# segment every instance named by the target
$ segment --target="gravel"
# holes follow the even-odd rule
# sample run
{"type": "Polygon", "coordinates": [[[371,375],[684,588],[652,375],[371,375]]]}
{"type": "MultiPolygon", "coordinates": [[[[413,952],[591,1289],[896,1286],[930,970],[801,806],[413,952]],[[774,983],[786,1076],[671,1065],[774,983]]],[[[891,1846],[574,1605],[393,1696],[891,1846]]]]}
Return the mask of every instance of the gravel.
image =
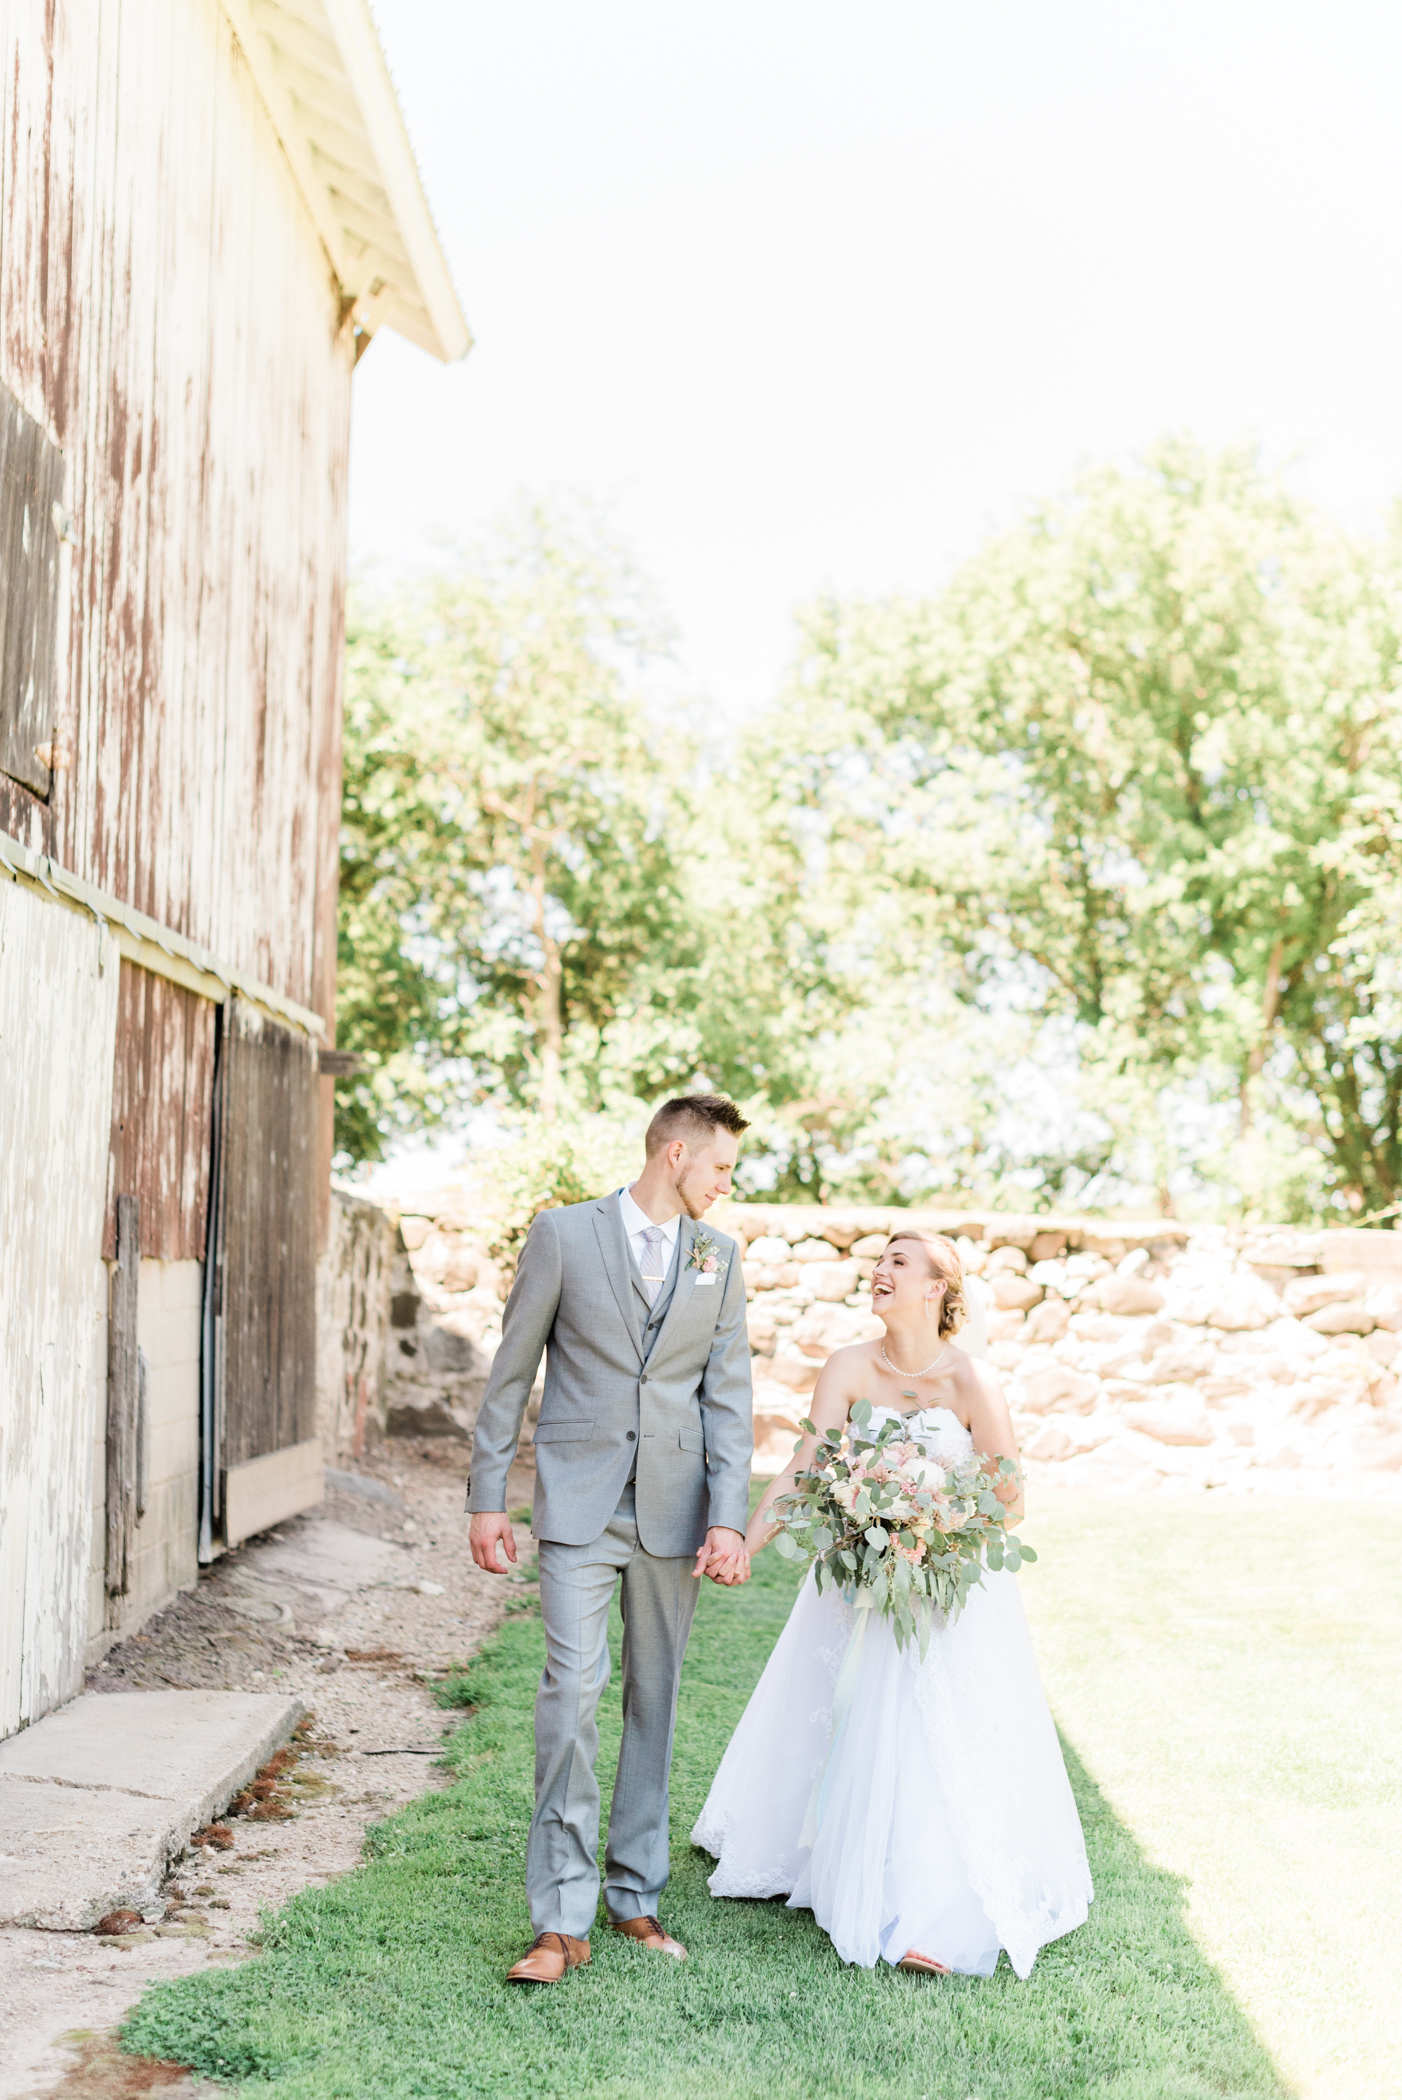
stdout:
{"type": "MultiPolygon", "coordinates": [[[[300,1889],[323,1885],[357,1866],[366,1828],[420,1792],[446,1781],[435,1755],[452,1720],[432,1702],[430,1683],[474,1654],[514,1601],[525,1598],[535,1552],[525,1522],[517,1525],[520,1576],[494,1580],[471,1564],[463,1506],[467,1451],[434,1438],[389,1442],[353,1476],[332,1475],[326,1506],[224,1557],[140,1633],[120,1643],[89,1676],[88,1688],[97,1692],[166,1688],[278,1689],[300,1694],[314,1715],[295,1760],[278,1781],[273,1821],[237,1813],[226,1819],[232,1846],[194,1849],[174,1864],[159,1908],[124,1939],[0,1927],[0,2100],[54,2093],[76,2100],[126,2092],[123,2070],[112,2060],[110,2037],[150,1981],[251,1956],[261,1911],[277,1908],[300,1889]],[[327,1606],[327,1592],[258,1575],[261,1548],[297,1542],[326,1521],[399,1545],[394,1577],[327,1606]]],[[[508,1492],[513,1513],[530,1502],[531,1474],[518,1468],[508,1492]]],[[[192,2093],[189,2081],[162,2077],[148,2089],[192,2093]]]]}

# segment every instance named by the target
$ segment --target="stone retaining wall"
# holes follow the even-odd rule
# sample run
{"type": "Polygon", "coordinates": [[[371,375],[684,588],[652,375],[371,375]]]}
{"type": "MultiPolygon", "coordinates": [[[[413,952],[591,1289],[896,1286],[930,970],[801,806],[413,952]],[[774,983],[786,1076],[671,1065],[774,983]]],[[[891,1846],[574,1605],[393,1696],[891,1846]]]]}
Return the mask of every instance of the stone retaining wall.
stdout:
{"type": "Polygon", "coordinates": [[[1374,1479],[1402,1474],[1402,1310],[1402,1233],[1233,1229],[956,1212],[854,1211],[737,1205],[718,1222],[743,1238],[754,1366],[758,1470],[776,1470],[789,1455],[806,1396],[831,1350],[882,1331],[869,1312],[866,1284],[890,1228],[917,1220],[953,1237],[985,1300],[991,1357],[1002,1373],[1031,1474],[1101,1487],[1253,1488],[1364,1471],[1374,1479]]]}
{"type": "MultiPolygon", "coordinates": [[[[888,1231],[918,1221],[953,1237],[986,1302],[991,1357],[1003,1376],[1032,1474],[1104,1487],[1277,1488],[1364,1472],[1373,1486],[1402,1483],[1402,1295],[1402,1232],[1195,1227],[979,1212],[736,1204],[716,1208],[711,1221],[743,1243],[755,1388],[757,1470],[775,1471],[790,1454],[806,1398],[833,1349],[882,1331],[870,1313],[867,1284],[888,1231]]],[[[450,1189],[403,1207],[388,1279],[383,1379],[368,1431],[469,1436],[497,1342],[510,1271],[492,1256],[461,1192],[450,1189]]]]}

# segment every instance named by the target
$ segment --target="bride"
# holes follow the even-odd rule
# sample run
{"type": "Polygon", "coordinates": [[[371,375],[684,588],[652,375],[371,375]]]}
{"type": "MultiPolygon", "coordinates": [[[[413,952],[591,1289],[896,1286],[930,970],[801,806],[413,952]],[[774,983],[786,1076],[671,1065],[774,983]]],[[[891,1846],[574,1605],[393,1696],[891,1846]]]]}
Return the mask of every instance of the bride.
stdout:
{"type": "MultiPolygon", "coordinates": [[[[839,1592],[818,1593],[811,1571],[723,1757],[692,1838],[719,1861],[708,1886],[718,1898],[787,1895],[790,1908],[811,1908],[843,1960],[870,1968],[879,1960],[922,1973],[992,1975],[1001,1947],[1024,1980],[1040,1947],[1085,1922],[1092,1891],[1081,1828],[1036,1667],[1015,1574],[986,1571],[953,1624],[937,1621],[924,1663],[914,1642],[899,1651],[886,1621],[875,1615],[847,1678],[855,1687],[834,1733],[834,1692],[856,1616],[839,1592]]],[[[871,1434],[894,1415],[933,1459],[1018,1457],[1011,1417],[994,1374],[951,1339],[966,1318],[962,1270],[955,1246],[934,1233],[912,1228],[891,1236],[872,1277],[872,1303],[886,1338],[837,1350],[820,1374],[809,1413],[819,1435],[845,1423],[856,1401],[872,1402],[871,1434]]],[[[772,1482],[752,1518],[746,1544],[753,1555],[774,1535],[770,1507],[808,1463],[817,1438],[806,1436],[789,1468],[772,1482]]],[[[1020,1483],[997,1489],[1016,1518],[1023,1512],[1020,1483]]]]}

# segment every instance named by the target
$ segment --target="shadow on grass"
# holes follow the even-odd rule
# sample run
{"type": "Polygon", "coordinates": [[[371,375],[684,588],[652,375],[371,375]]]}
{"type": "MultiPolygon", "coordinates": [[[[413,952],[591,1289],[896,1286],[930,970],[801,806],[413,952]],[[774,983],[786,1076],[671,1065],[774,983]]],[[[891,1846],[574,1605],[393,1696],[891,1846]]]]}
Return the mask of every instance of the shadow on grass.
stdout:
{"type": "MultiPolygon", "coordinates": [[[[518,1617],[443,1698],[472,1711],[447,1747],[457,1783],[410,1805],[370,1835],[366,1868],[337,1885],[300,1896],[271,1924],[262,1956],[242,1967],[158,1987],[148,1994],[125,2031],[125,2046],[292,2100],[467,2100],[486,2095],[674,2100],[706,2095],[798,2100],[1172,2100],[1285,2100],[1289,2092],[1252,2029],[1186,1930],[1179,1884],[1150,1865],[1069,1750],[1098,1893],[1088,1926],[1045,1951],[1026,1985],[1002,1963],[994,1978],[933,1980],[844,1968],[811,1917],[774,1902],[715,1902],[704,1885],[712,1863],[686,1839],[717,1760],[791,1602],[793,1574],[767,1555],[746,1591],[704,1591],[684,1675],[673,1779],[673,1874],[665,1920],[692,1950],[686,1965],[669,1963],[599,1930],[592,1965],[555,1990],[528,1993],[503,1986],[502,1971],[530,1939],[522,1881],[532,1794],[532,1702],[543,1650],[538,1619],[518,1617]]],[[[616,1675],[601,1710],[601,1772],[617,1754],[619,1707],[616,1675]]]]}

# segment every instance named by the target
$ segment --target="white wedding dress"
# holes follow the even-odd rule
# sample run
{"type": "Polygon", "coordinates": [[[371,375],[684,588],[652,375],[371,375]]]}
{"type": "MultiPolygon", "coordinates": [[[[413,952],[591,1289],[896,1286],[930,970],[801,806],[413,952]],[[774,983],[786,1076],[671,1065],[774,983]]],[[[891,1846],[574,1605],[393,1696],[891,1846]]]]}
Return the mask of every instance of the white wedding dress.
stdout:
{"type": "MultiPolygon", "coordinates": [[[[886,1622],[807,1579],[721,1762],[692,1838],[719,1861],[708,1885],[717,1897],[762,1898],[787,1893],[790,1907],[811,1909],[843,1960],[870,1968],[916,1949],[958,1972],[991,1976],[1003,1948],[1019,1978],[1028,1977],[1039,1948],[1085,1922],[1092,1890],[1081,1827],[1038,1672],[1015,1575],[986,1571],[952,1626],[937,1620],[923,1664],[916,1645],[899,1651],[886,1622]],[[834,1738],[831,1721],[839,1672],[853,1640],[860,1640],[843,1688],[852,1692],[834,1738]]],[[[910,1436],[947,1463],[972,1451],[972,1435],[948,1409],[932,1408],[907,1418],[910,1436]]],[[[871,1429],[894,1411],[876,1409],[871,1429]]]]}

